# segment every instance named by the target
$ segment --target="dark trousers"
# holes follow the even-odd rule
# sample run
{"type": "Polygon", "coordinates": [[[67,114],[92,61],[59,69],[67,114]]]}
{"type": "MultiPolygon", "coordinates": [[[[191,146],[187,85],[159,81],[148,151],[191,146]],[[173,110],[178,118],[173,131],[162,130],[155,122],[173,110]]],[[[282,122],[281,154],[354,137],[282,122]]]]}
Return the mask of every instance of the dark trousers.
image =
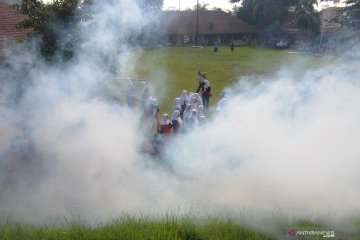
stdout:
{"type": "Polygon", "coordinates": [[[180,115],[181,119],[183,119],[183,114],[185,110],[186,104],[182,105],[181,104],[181,108],[180,115]]]}
{"type": "Polygon", "coordinates": [[[207,96],[203,95],[202,97],[204,108],[204,110],[208,109],[209,105],[209,102],[210,96],[207,96]]]}

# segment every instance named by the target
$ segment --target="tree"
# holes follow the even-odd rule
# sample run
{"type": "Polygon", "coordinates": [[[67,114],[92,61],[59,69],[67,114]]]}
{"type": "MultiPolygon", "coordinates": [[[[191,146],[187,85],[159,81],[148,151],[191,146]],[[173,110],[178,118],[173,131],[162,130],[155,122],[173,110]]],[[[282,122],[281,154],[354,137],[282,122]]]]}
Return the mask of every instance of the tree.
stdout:
{"type": "MultiPolygon", "coordinates": [[[[249,24],[254,25],[257,23],[255,17],[254,19],[252,3],[253,0],[243,0],[242,2],[242,6],[236,10],[236,16],[243,21],[249,24]]],[[[232,2],[236,2],[238,0],[232,0],[232,2]]]]}
{"type": "MultiPolygon", "coordinates": [[[[209,10],[209,4],[203,4],[199,3],[199,11],[209,10]]],[[[196,4],[191,8],[186,9],[186,11],[196,11],[197,9],[197,4],[196,4]]]]}
{"type": "Polygon", "coordinates": [[[282,4],[283,2],[284,6],[289,7],[293,7],[297,5],[299,1],[300,0],[282,0],[282,4]]]}
{"type": "Polygon", "coordinates": [[[144,0],[145,6],[151,9],[156,10],[160,10],[162,8],[163,4],[163,1],[165,0],[144,0]]]}
{"type": "Polygon", "coordinates": [[[29,27],[34,31],[34,35],[39,36],[42,41],[40,48],[41,53],[46,59],[51,60],[58,52],[63,58],[65,60],[71,59],[76,45],[79,41],[79,34],[77,26],[80,21],[88,21],[91,17],[91,12],[90,10],[91,0],[56,0],[49,4],[45,4],[39,0],[22,0],[21,4],[15,4],[14,7],[15,8],[22,13],[28,15],[29,18],[23,21],[19,25],[19,27],[28,29],[29,27]]]}
{"type": "MultiPolygon", "coordinates": [[[[287,7],[294,6],[300,1],[298,0],[281,0],[282,4],[287,7]]],[[[241,2],[242,6],[244,6],[248,4],[250,4],[248,3],[252,1],[244,0],[230,0],[230,3],[234,3],[241,2]]]]}
{"type": "Polygon", "coordinates": [[[343,24],[350,27],[351,28],[356,29],[360,29],[360,0],[347,0],[345,9],[341,12],[343,16],[340,20],[342,24],[343,24]]]}
{"type": "Polygon", "coordinates": [[[253,0],[253,15],[256,20],[257,18],[257,24],[260,28],[264,28],[272,25],[281,23],[282,22],[286,19],[287,13],[286,9],[281,0],[253,0]]]}
{"type": "MultiPolygon", "coordinates": [[[[275,24],[279,24],[285,20],[287,15],[287,10],[286,5],[282,4],[284,0],[241,0],[242,5],[237,11],[236,15],[242,20],[250,24],[256,24],[261,28],[265,28],[275,24]]],[[[236,2],[240,2],[240,0],[229,0],[233,3],[236,2]]]]}
{"type": "Polygon", "coordinates": [[[297,21],[297,25],[299,29],[301,29],[304,33],[308,34],[306,33],[318,34],[320,30],[320,24],[321,26],[320,18],[318,12],[316,12],[314,5],[317,5],[317,0],[300,0],[298,4],[296,5],[295,12],[297,21]]]}

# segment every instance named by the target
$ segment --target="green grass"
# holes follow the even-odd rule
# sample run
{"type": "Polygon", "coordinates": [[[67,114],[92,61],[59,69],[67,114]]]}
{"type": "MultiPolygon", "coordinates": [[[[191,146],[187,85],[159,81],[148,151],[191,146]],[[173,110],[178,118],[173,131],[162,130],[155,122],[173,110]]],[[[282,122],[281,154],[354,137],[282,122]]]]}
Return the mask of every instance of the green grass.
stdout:
{"type": "MultiPolygon", "coordinates": [[[[131,239],[135,240],[140,239],[203,240],[225,240],[248,239],[258,240],[263,239],[287,239],[287,231],[294,230],[334,231],[338,239],[360,239],[360,229],[355,219],[344,219],[342,223],[345,227],[340,227],[321,219],[301,218],[293,218],[282,216],[268,216],[263,219],[252,220],[250,224],[245,217],[239,218],[212,216],[202,216],[188,215],[178,216],[171,213],[158,217],[152,217],[144,215],[138,217],[134,216],[126,215],[106,223],[99,223],[92,224],[77,220],[70,220],[65,219],[61,224],[58,219],[53,225],[51,222],[41,225],[34,225],[7,220],[0,220],[0,239],[5,240],[21,240],[25,239],[32,240],[56,240],[79,239],[87,240],[108,239],[131,239]],[[268,227],[264,227],[267,223],[268,227]]],[[[311,239],[323,239],[322,236],[312,236],[311,239]]],[[[297,239],[306,239],[298,237],[297,239]]]]}
{"type": "Polygon", "coordinates": [[[255,78],[271,76],[283,68],[295,68],[291,63],[296,63],[296,69],[300,78],[305,69],[315,68],[334,60],[330,57],[318,58],[309,53],[303,53],[299,54],[289,53],[293,50],[281,50],[250,47],[237,47],[233,53],[226,47],[221,47],[218,53],[214,53],[211,47],[206,47],[202,49],[193,49],[189,47],[164,47],[164,48],[145,50],[137,55],[137,61],[134,69],[136,77],[150,80],[150,82],[156,83],[160,79],[162,84],[156,86],[156,92],[162,96],[160,104],[161,112],[170,112],[174,98],[180,96],[182,90],[195,91],[197,87],[197,73],[199,70],[207,72],[207,77],[210,81],[212,86],[212,98],[209,104],[213,105],[217,103],[221,92],[225,87],[229,87],[242,77],[247,76],[251,76],[255,78]]]}
{"type": "Polygon", "coordinates": [[[220,239],[224,240],[229,239],[277,239],[271,235],[238,223],[233,220],[220,218],[212,218],[202,219],[195,217],[175,217],[167,215],[162,218],[153,218],[141,217],[139,218],[128,216],[113,220],[109,223],[92,225],[75,221],[66,221],[66,224],[62,226],[42,226],[16,223],[9,221],[0,225],[0,239],[7,240],[27,239],[31,240],[46,239],[62,240],[69,239],[158,239],[191,240],[220,239]]]}

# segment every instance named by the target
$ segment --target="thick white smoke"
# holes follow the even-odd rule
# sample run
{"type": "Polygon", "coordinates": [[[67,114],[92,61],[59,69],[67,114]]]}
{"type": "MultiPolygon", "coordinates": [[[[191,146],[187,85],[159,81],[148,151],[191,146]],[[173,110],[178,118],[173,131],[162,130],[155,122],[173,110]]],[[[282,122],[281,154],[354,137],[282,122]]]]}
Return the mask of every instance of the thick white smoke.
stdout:
{"type": "Polygon", "coordinates": [[[82,34],[79,45],[72,62],[55,64],[43,61],[36,52],[38,41],[34,39],[23,45],[4,53],[5,57],[0,79],[2,83],[0,113],[1,150],[0,175],[0,210],[3,214],[7,213],[29,220],[38,220],[52,216],[73,215],[91,219],[98,219],[136,208],[144,203],[143,199],[136,196],[143,195],[139,169],[135,167],[139,160],[139,146],[142,139],[139,129],[139,115],[125,106],[123,93],[124,81],[116,82],[115,78],[131,77],[136,66],[136,52],[140,51],[137,46],[139,37],[143,42],[156,40],[157,19],[155,13],[147,10],[148,15],[143,13],[144,9],[135,1],[99,1],[93,5],[94,13],[93,19],[78,26],[82,34]],[[152,32],[146,30],[152,27],[152,32]]]}
{"type": "Polygon", "coordinates": [[[225,109],[217,115],[215,119],[204,128],[192,133],[179,141],[170,154],[176,163],[176,167],[186,175],[194,178],[196,183],[187,189],[193,194],[188,194],[202,201],[233,206],[250,206],[262,209],[280,208],[295,212],[320,213],[324,214],[328,212],[350,213],[359,210],[360,206],[357,200],[360,196],[359,187],[360,180],[358,176],[360,151],[358,147],[360,132],[359,120],[360,86],[357,80],[360,72],[345,65],[341,67],[332,66],[305,73],[301,78],[292,75],[289,70],[281,72],[273,79],[268,79],[256,87],[246,87],[246,79],[232,92],[225,109]]]}
{"type": "MultiPolygon", "coordinates": [[[[190,133],[172,139],[161,159],[155,159],[139,153],[143,130],[139,115],[122,104],[98,97],[99,90],[104,86],[113,86],[108,80],[113,77],[112,65],[116,67],[118,77],[130,76],[137,65],[135,48],[127,43],[129,39],[156,23],[156,19],[142,13],[135,1],[119,1],[118,3],[104,2],[97,6],[94,21],[84,24],[81,50],[70,65],[50,66],[31,53],[18,57],[11,56],[12,65],[2,71],[7,78],[5,82],[18,81],[28,85],[19,96],[9,103],[8,97],[19,91],[19,87],[9,83],[3,86],[0,113],[0,155],[0,211],[29,220],[45,219],[51,216],[73,215],[88,219],[103,220],[111,216],[115,217],[124,212],[135,212],[146,209],[161,212],[180,206],[193,207],[199,206],[232,208],[251,207],[262,209],[280,208],[296,212],[324,213],[338,211],[342,213],[358,211],[360,194],[359,186],[360,152],[358,145],[360,138],[360,99],[359,70],[348,65],[345,58],[343,66],[331,66],[297,75],[290,70],[281,71],[272,79],[265,79],[257,86],[247,85],[246,77],[239,80],[239,84],[232,86],[226,107],[204,126],[190,133]],[[27,77],[20,74],[22,66],[28,66],[32,69],[27,77]]],[[[352,66],[356,66],[358,59],[352,59],[352,66]]]]}

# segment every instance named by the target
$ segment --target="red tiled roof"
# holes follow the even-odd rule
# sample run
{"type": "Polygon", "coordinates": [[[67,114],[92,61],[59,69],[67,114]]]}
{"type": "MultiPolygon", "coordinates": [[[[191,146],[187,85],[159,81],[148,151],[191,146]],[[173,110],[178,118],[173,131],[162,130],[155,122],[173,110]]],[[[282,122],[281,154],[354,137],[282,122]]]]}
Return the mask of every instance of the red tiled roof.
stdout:
{"type": "MultiPolygon", "coordinates": [[[[233,16],[228,13],[221,11],[199,11],[199,34],[216,34],[239,33],[256,33],[260,31],[257,28],[248,24],[233,16]]],[[[188,34],[195,34],[196,30],[196,11],[163,11],[161,18],[161,22],[165,23],[165,27],[168,34],[175,34],[179,35],[188,34]]]]}
{"type": "Polygon", "coordinates": [[[26,16],[18,12],[14,9],[4,0],[0,0],[0,47],[4,46],[6,42],[7,41],[13,39],[24,39],[31,31],[32,30],[25,29],[19,30],[16,26],[18,23],[27,18],[26,16]]]}

